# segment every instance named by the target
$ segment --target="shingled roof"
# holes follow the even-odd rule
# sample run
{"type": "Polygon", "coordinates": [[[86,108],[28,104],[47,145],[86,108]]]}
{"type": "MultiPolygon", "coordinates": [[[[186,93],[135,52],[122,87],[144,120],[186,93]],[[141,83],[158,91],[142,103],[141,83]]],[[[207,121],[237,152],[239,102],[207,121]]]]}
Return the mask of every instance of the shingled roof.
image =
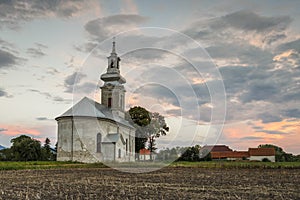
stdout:
{"type": "Polygon", "coordinates": [[[275,156],[275,149],[273,148],[249,148],[249,150],[248,151],[250,156],[275,156]]]}
{"type": "Polygon", "coordinates": [[[134,127],[129,124],[129,122],[124,119],[119,117],[120,116],[114,116],[110,108],[107,107],[87,97],[85,97],[82,99],[72,107],[69,109],[64,113],[55,119],[55,120],[59,120],[60,118],[69,117],[91,117],[103,119],[108,119],[119,123],[129,127],[132,128],[134,127]]]}

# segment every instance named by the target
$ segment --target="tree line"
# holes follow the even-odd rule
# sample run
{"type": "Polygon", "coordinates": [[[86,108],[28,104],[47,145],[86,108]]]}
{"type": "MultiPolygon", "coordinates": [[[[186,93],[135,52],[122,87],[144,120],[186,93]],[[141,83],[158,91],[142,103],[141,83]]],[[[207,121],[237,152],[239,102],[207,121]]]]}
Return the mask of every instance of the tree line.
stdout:
{"type": "Polygon", "coordinates": [[[0,151],[0,160],[3,161],[55,161],[56,159],[56,149],[52,149],[50,146],[51,142],[49,138],[46,138],[43,145],[42,145],[40,141],[37,140],[25,135],[21,135],[21,136],[11,139],[12,146],[10,148],[4,149],[0,151]]]}
{"type": "MultiPolygon", "coordinates": [[[[167,161],[165,160],[174,161],[188,161],[192,162],[201,161],[212,161],[211,156],[209,152],[202,152],[204,155],[202,156],[200,155],[201,151],[201,146],[199,145],[194,145],[196,146],[186,147],[176,147],[169,149],[169,148],[162,150],[158,151],[156,159],[158,160],[167,161]]],[[[295,155],[288,153],[285,152],[282,148],[275,145],[269,144],[262,144],[257,147],[260,148],[274,148],[275,150],[275,161],[278,162],[300,162],[300,155],[295,155]]]]}

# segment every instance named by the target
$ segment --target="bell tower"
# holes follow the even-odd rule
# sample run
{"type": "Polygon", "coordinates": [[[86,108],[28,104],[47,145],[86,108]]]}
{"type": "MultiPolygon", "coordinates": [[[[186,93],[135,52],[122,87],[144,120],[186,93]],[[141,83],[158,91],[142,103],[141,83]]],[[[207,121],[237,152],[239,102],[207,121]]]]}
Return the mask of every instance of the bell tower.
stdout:
{"type": "Polygon", "coordinates": [[[113,114],[123,118],[125,117],[125,111],[124,113],[125,105],[125,92],[126,92],[123,84],[127,82],[126,81],[125,78],[121,76],[120,71],[120,66],[119,64],[121,60],[118,56],[116,52],[116,44],[115,39],[114,37],[112,47],[112,51],[109,57],[107,57],[108,61],[107,71],[106,73],[101,75],[101,80],[104,81],[104,85],[100,87],[101,89],[101,103],[111,109],[113,114]]]}

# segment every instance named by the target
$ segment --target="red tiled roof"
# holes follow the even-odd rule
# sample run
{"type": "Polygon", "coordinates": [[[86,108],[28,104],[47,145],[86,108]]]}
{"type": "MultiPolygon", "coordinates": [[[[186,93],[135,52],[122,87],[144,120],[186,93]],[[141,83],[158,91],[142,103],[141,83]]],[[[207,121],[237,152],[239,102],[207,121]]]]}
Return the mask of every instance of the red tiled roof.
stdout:
{"type": "Polygon", "coordinates": [[[249,148],[249,155],[252,156],[275,156],[275,149],[273,148],[249,148]]]}
{"type": "Polygon", "coordinates": [[[150,155],[151,151],[150,153],[150,150],[146,149],[140,149],[139,154],[142,155],[150,155]]]}
{"type": "Polygon", "coordinates": [[[203,149],[211,150],[211,152],[232,152],[232,148],[231,150],[228,146],[224,145],[217,145],[211,146],[207,145],[209,146],[205,146],[201,149],[205,150],[203,149]]]}
{"type": "Polygon", "coordinates": [[[211,157],[212,159],[229,158],[247,158],[249,157],[249,153],[246,151],[235,151],[229,152],[229,151],[227,152],[211,152],[211,157]]]}

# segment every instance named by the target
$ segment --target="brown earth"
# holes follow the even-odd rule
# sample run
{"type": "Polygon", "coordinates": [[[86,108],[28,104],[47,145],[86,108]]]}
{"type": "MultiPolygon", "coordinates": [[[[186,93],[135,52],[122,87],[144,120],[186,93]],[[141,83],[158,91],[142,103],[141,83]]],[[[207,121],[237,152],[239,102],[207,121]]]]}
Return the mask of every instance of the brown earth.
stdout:
{"type": "Polygon", "coordinates": [[[87,169],[70,169],[36,170],[0,171],[0,199],[96,199],[201,199],[286,199],[300,199],[300,169],[216,169],[194,168],[173,168],[169,167],[155,172],[142,174],[133,174],[121,172],[109,168],[87,169]]]}

